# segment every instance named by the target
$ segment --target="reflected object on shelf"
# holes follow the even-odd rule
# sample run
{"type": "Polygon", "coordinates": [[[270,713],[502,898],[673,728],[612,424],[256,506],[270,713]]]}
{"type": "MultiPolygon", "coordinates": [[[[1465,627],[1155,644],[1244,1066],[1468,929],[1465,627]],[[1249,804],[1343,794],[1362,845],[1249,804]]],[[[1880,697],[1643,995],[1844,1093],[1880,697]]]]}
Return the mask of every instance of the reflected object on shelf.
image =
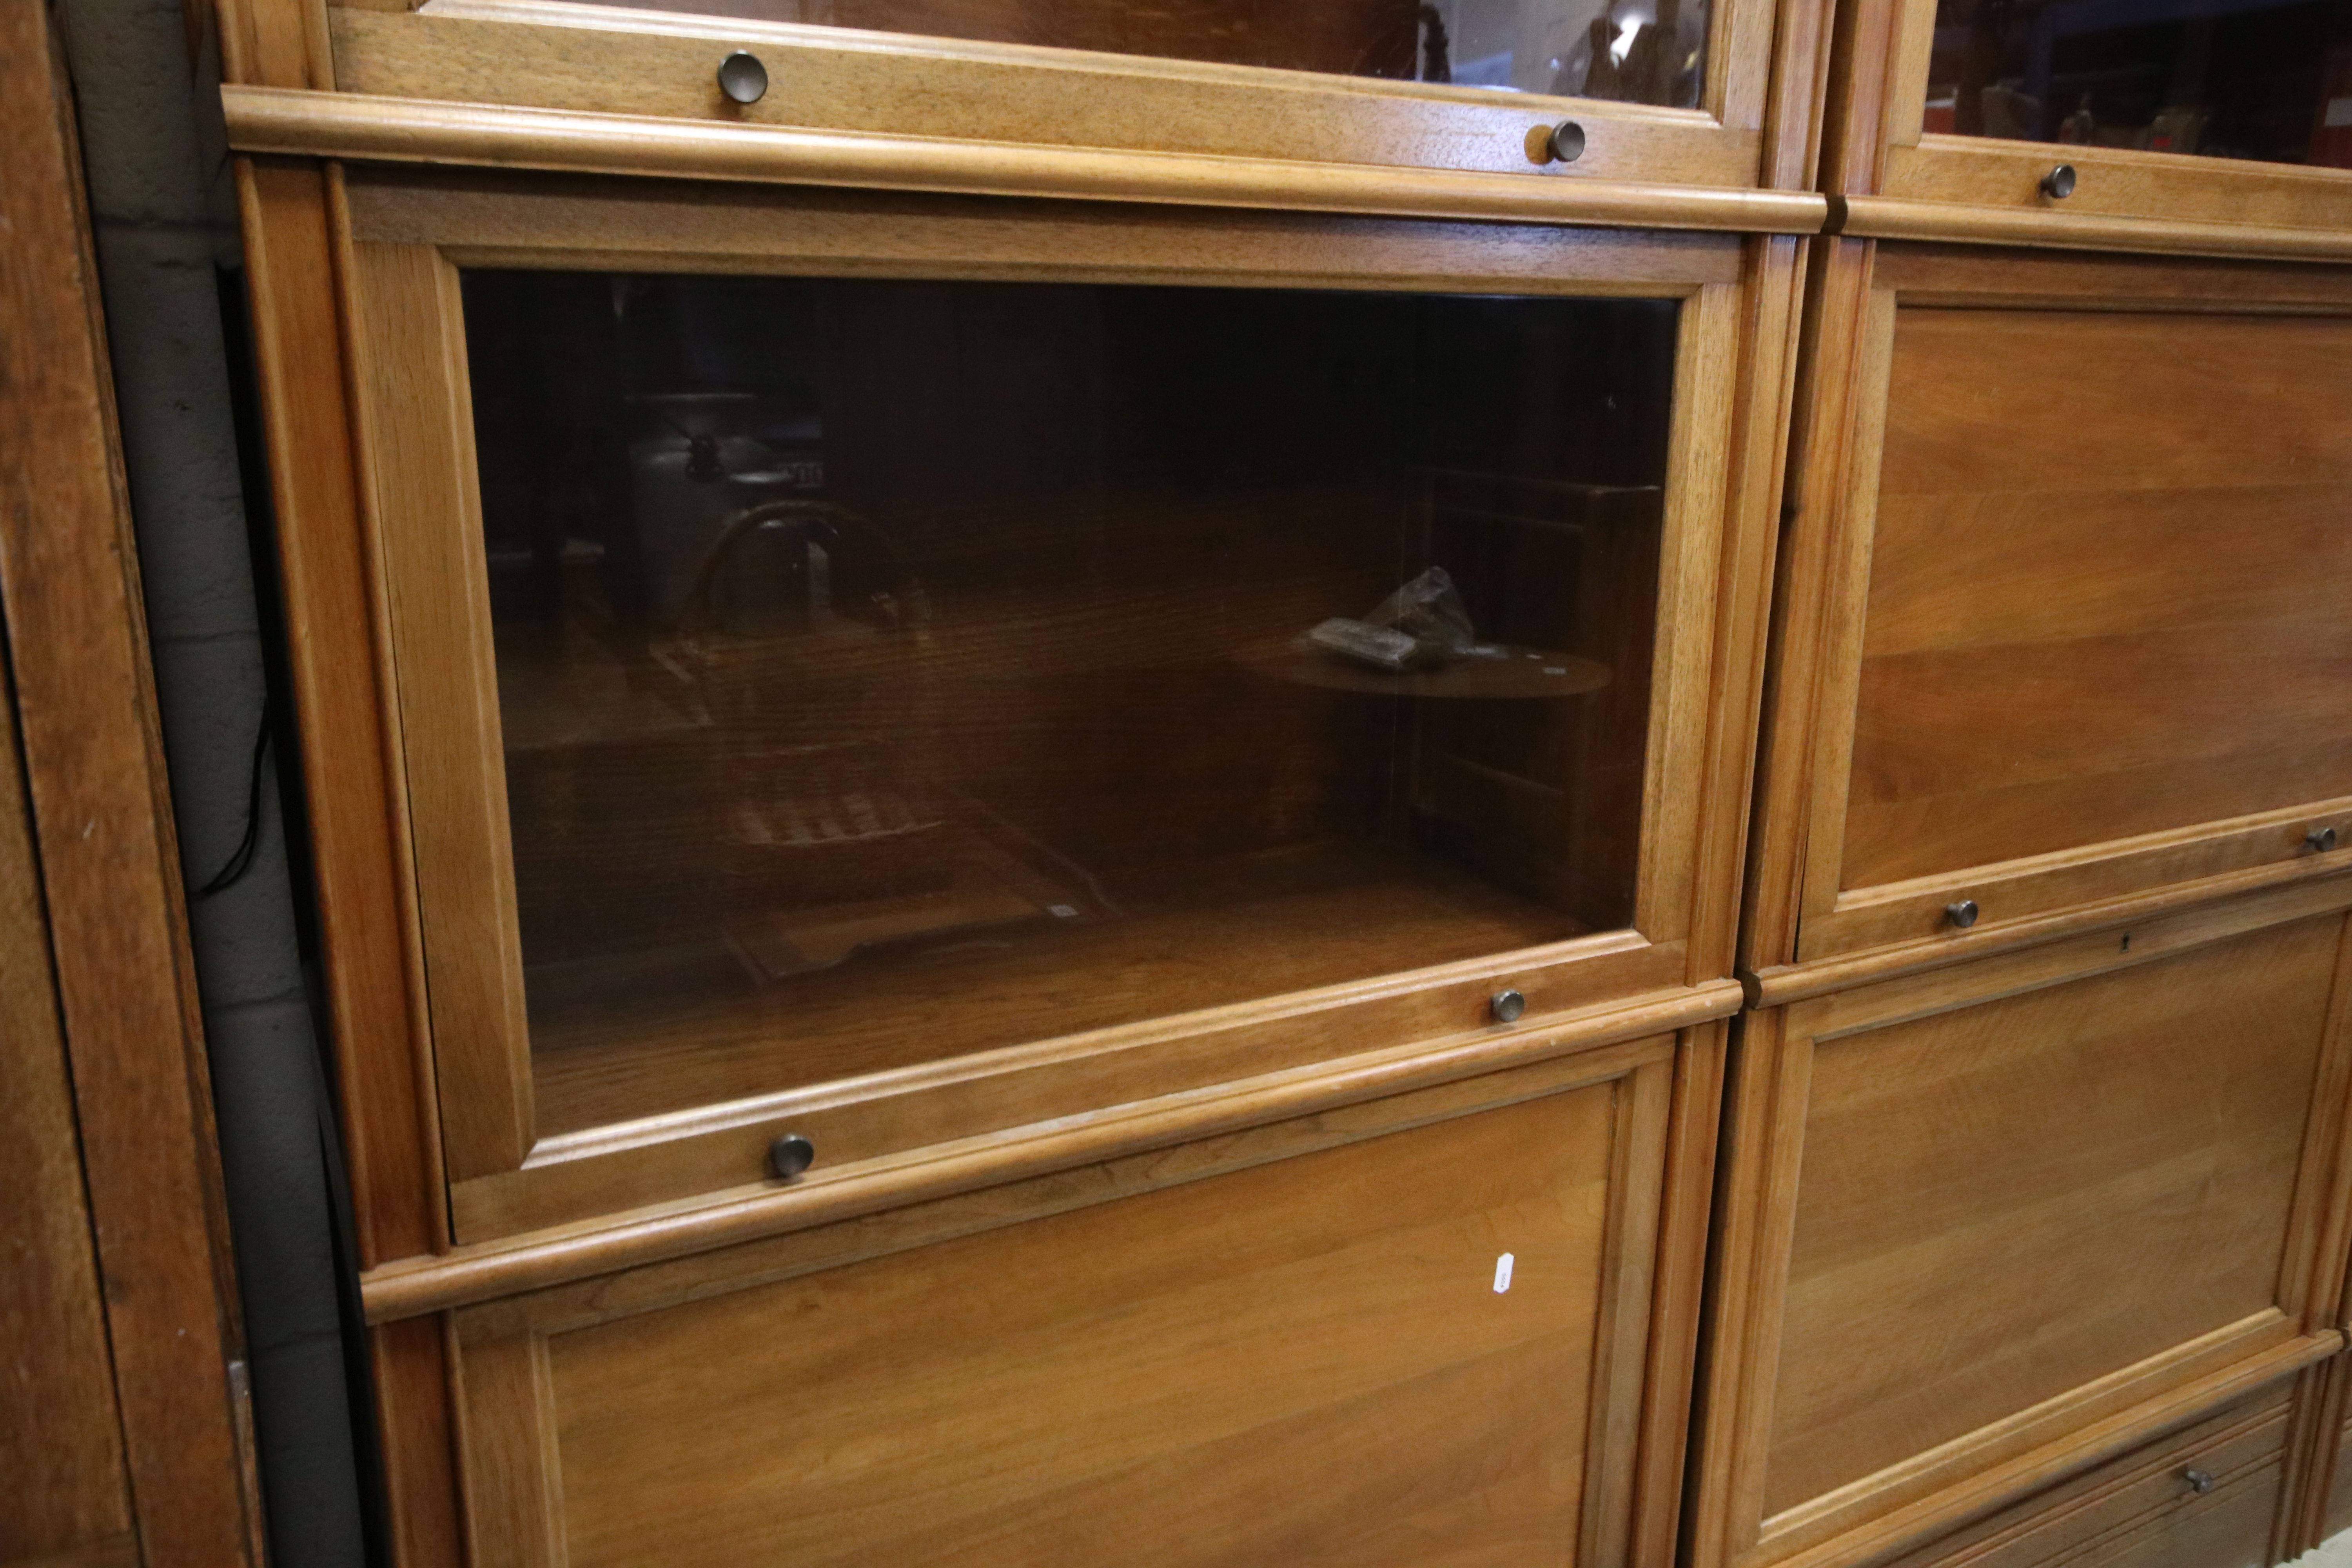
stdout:
{"type": "Polygon", "coordinates": [[[1663,0],[1614,0],[1586,22],[1581,34],[1552,61],[1557,69],[1546,90],[1563,96],[1693,107],[1698,103],[1698,76],[1706,43],[1706,8],[1663,0]]]}
{"type": "Polygon", "coordinates": [[[772,399],[744,391],[662,393],[626,399],[635,417],[629,454],[633,510],[641,521],[637,543],[648,569],[652,612],[658,621],[673,620],[682,612],[691,579],[730,519],[746,508],[772,500],[822,498],[826,486],[820,420],[809,414],[779,411],[772,399]]]}
{"type": "Polygon", "coordinates": [[[2205,110],[2195,106],[2173,105],[2160,111],[2152,121],[2146,133],[2144,147],[2150,151],[2193,154],[2199,153],[2210,116],[2205,110]]]}
{"type": "Polygon", "coordinates": [[[1607,667],[1561,651],[1481,642],[1460,590],[1444,567],[1433,566],[1396,590],[1361,619],[1329,617],[1289,643],[1248,647],[1236,657],[1245,668],[1300,685],[1382,696],[1480,699],[1549,699],[1584,694],[1609,684],[1607,667]]]}
{"type": "Polygon", "coordinates": [[[2326,62],[2320,102],[2315,116],[2307,162],[2315,166],[2352,168],[2352,46],[2333,50],[2326,62]]]}
{"type": "Polygon", "coordinates": [[[938,886],[878,897],[809,905],[792,904],[730,921],[725,937],[755,982],[773,983],[841,965],[864,952],[890,946],[912,959],[952,960],[978,950],[1008,948],[1013,929],[1038,923],[1086,924],[1118,911],[1061,875],[1053,859],[977,805],[966,802],[944,828],[938,886]]]}
{"type": "Polygon", "coordinates": [[[786,499],[750,507],[726,521],[690,578],[677,625],[656,653],[696,689],[724,744],[716,841],[724,844],[725,940],[755,982],[769,983],[839,965],[867,948],[926,943],[935,957],[1008,923],[1091,919],[1104,907],[1022,856],[1016,831],[992,832],[985,811],[945,784],[936,753],[940,718],[928,593],[894,542],[873,522],[845,506],[786,499]]]}
{"type": "Polygon", "coordinates": [[[1391,673],[1335,658],[1300,638],[1243,648],[1235,662],[1254,672],[1298,685],[1329,690],[1385,697],[1473,700],[1557,699],[1588,694],[1611,685],[1611,669],[1595,660],[1557,650],[1495,644],[1499,658],[1465,660],[1442,668],[1391,673]]]}
{"type": "Polygon", "coordinates": [[[734,898],[798,906],[940,890],[943,866],[930,841],[946,828],[930,746],[936,729],[925,659],[930,612],[923,587],[893,543],[876,526],[844,506],[788,499],[752,506],[728,517],[689,576],[674,627],[654,653],[692,688],[724,741],[718,837],[735,847],[725,861],[734,898]]]}
{"type": "Polygon", "coordinates": [[[2040,100],[2021,90],[2015,83],[2002,82],[1985,87],[1980,94],[1983,135],[2017,140],[2036,138],[2042,108],[2040,100]]]}
{"type": "Polygon", "coordinates": [[[1443,567],[1433,566],[1400,587],[1360,620],[1333,616],[1307,630],[1304,640],[1337,657],[1391,673],[1433,669],[1464,658],[1498,658],[1504,656],[1500,647],[1478,643],[1474,625],[1458,588],[1443,567]]]}

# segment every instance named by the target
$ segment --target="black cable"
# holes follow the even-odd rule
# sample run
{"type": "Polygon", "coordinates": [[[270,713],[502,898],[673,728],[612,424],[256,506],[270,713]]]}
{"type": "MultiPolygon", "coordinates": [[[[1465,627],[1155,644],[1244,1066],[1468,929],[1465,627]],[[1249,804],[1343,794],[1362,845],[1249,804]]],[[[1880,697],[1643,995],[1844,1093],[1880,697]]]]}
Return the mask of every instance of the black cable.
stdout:
{"type": "Polygon", "coordinates": [[[228,860],[214,877],[197,890],[198,900],[211,897],[239,881],[250,869],[257,853],[261,828],[263,771],[273,731],[274,694],[266,694],[252,754],[249,776],[247,818],[242,837],[228,860]]]}

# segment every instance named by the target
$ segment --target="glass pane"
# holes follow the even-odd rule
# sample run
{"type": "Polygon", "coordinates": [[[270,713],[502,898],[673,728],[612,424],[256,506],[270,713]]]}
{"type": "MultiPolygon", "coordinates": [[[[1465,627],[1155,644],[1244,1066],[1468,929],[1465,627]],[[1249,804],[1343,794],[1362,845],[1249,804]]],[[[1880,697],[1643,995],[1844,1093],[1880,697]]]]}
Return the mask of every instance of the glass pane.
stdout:
{"type": "Polygon", "coordinates": [[[524,961],[543,1132],[1540,944],[1629,923],[1633,900],[1675,315],[1672,302],[1099,286],[469,272],[465,295],[524,961]]]}
{"type": "Polygon", "coordinates": [[[1173,5],[1137,5],[1119,0],[609,0],[642,7],[964,39],[1575,96],[1688,108],[1699,105],[1708,16],[1707,0],[1337,0],[1282,5],[1255,0],[1191,0],[1173,5]]]}
{"type": "Polygon", "coordinates": [[[2336,167],[2352,167],[2352,0],[1939,0],[1925,126],[1927,131],[2336,167]]]}

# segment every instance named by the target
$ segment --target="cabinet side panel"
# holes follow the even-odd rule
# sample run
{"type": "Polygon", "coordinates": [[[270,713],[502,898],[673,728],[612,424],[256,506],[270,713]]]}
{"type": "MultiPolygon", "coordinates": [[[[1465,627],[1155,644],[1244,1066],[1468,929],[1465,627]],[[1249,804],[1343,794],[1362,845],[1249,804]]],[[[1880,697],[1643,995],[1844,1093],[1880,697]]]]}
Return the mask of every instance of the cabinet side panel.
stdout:
{"type": "Polygon", "coordinates": [[[412,968],[413,907],[397,742],[383,705],[385,655],[372,548],[362,527],[326,171],[312,164],[252,159],[239,163],[239,192],[274,515],[287,604],[330,1009],[362,1267],[446,1247],[448,1232],[428,1045],[423,1033],[421,982],[412,968]]]}

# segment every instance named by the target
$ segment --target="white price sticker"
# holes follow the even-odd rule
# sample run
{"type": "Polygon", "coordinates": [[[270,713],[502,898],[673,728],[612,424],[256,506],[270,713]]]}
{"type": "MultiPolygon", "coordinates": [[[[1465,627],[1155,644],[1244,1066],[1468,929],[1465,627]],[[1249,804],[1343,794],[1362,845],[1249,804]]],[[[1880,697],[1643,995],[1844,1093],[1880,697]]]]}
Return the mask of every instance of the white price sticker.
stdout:
{"type": "Polygon", "coordinates": [[[1515,1263],[1515,1255],[1506,1251],[1498,1257],[1495,1268],[1493,1289],[1496,1294],[1507,1292],[1511,1285],[1515,1263]]]}

